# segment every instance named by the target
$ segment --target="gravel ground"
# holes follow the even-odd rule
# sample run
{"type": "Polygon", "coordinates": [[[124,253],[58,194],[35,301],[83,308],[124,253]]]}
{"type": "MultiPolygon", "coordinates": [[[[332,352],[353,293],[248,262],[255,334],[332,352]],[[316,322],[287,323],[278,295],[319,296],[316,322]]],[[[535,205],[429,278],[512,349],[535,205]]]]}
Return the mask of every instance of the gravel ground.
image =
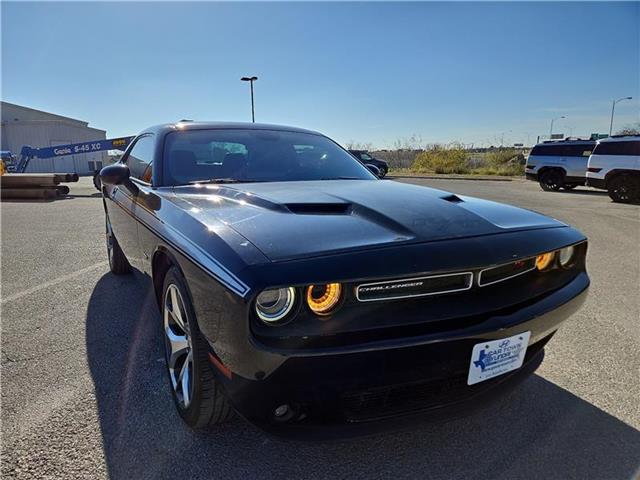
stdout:
{"type": "Polygon", "coordinates": [[[534,209],[576,226],[590,238],[588,265],[593,283],[584,308],[567,322],[547,348],[547,357],[539,371],[507,398],[470,417],[439,425],[419,425],[410,431],[321,444],[277,441],[237,419],[212,433],[195,433],[184,427],[174,410],[163,368],[158,314],[145,277],[141,273],[118,278],[108,273],[103,235],[104,223],[101,200],[86,178],[73,186],[70,198],[51,202],[3,202],[0,206],[2,239],[2,478],[397,478],[467,479],[472,478],[627,479],[638,477],[640,467],[640,207],[612,203],[605,193],[580,188],[570,193],[544,193],[534,183],[421,179],[402,180],[534,209]]]}

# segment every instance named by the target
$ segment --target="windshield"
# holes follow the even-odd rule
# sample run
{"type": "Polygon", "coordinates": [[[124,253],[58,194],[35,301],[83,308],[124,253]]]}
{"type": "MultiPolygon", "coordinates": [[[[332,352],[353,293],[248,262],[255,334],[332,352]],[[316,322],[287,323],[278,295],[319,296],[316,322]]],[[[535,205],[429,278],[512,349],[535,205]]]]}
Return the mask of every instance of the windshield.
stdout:
{"type": "Polygon", "coordinates": [[[214,129],[210,130],[189,130],[170,133],[165,139],[164,164],[164,185],[180,185],[202,181],[241,182],[294,181],[336,179],[353,179],[372,180],[376,177],[344,150],[327,138],[320,135],[285,131],[246,129],[214,129]]]}

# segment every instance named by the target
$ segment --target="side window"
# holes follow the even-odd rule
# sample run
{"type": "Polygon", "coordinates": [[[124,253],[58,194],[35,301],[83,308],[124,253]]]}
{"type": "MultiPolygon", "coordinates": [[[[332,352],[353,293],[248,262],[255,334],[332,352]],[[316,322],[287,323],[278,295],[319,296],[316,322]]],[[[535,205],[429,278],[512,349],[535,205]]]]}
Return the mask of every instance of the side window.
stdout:
{"type": "Polygon", "coordinates": [[[549,144],[547,145],[538,145],[533,148],[531,155],[544,156],[562,156],[562,145],[557,145],[549,144]]]}
{"type": "Polygon", "coordinates": [[[603,142],[599,143],[593,153],[600,155],[640,155],[640,141],[618,141],[616,142],[603,142]]]}
{"type": "Polygon", "coordinates": [[[153,153],[155,143],[152,136],[145,136],[138,139],[134,145],[127,158],[126,162],[130,170],[132,177],[139,179],[150,184],[151,180],[153,153]]]}
{"type": "Polygon", "coordinates": [[[586,144],[576,144],[565,147],[567,150],[564,155],[574,157],[584,157],[584,156],[588,157],[591,153],[593,146],[586,144]]]}
{"type": "Polygon", "coordinates": [[[552,144],[550,145],[538,145],[533,148],[530,155],[547,156],[557,156],[572,157],[589,156],[594,145],[584,144],[575,144],[571,145],[561,144],[552,144]]]}

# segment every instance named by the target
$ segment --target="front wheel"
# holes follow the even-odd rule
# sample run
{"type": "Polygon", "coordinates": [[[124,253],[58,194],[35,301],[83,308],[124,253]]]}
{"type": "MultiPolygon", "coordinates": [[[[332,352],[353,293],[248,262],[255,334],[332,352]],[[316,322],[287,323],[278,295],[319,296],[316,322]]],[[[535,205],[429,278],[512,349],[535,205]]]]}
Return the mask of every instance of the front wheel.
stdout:
{"type": "Polygon", "coordinates": [[[630,175],[618,175],[609,181],[607,185],[608,194],[614,202],[625,203],[635,202],[640,200],[640,177],[634,177],[630,175]]]}
{"type": "Polygon", "coordinates": [[[99,191],[102,191],[102,186],[100,177],[99,173],[101,172],[98,170],[97,169],[94,173],[93,178],[93,184],[95,188],[99,191]]]}
{"type": "Polygon", "coordinates": [[[106,245],[110,269],[112,273],[119,275],[128,273],[131,271],[131,267],[127,259],[119,245],[113,232],[110,220],[107,214],[105,218],[106,226],[106,245]]]}
{"type": "Polygon", "coordinates": [[[383,178],[385,177],[387,173],[387,169],[383,168],[380,168],[380,173],[379,178],[383,178]]]}
{"type": "Polygon", "coordinates": [[[552,170],[548,170],[544,172],[540,175],[539,182],[541,188],[545,191],[558,191],[563,185],[563,176],[560,171],[554,169],[552,170]]]}
{"type": "Polygon", "coordinates": [[[172,267],[167,273],[164,280],[162,312],[166,362],[173,399],[179,414],[189,426],[196,429],[209,428],[224,422],[232,416],[233,411],[214,376],[208,357],[208,344],[199,331],[193,308],[188,297],[185,281],[176,267],[172,267]]]}

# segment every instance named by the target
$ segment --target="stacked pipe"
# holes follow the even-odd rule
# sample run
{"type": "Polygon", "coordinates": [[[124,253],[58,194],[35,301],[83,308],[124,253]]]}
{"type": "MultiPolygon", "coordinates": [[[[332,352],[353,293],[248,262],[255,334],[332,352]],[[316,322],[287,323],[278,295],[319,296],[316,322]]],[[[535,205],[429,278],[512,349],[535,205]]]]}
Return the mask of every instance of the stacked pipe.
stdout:
{"type": "Polygon", "coordinates": [[[69,187],[59,183],[78,182],[78,174],[74,173],[54,173],[52,174],[7,174],[0,176],[0,191],[2,199],[53,199],[67,195],[69,192],[69,187]]]}

